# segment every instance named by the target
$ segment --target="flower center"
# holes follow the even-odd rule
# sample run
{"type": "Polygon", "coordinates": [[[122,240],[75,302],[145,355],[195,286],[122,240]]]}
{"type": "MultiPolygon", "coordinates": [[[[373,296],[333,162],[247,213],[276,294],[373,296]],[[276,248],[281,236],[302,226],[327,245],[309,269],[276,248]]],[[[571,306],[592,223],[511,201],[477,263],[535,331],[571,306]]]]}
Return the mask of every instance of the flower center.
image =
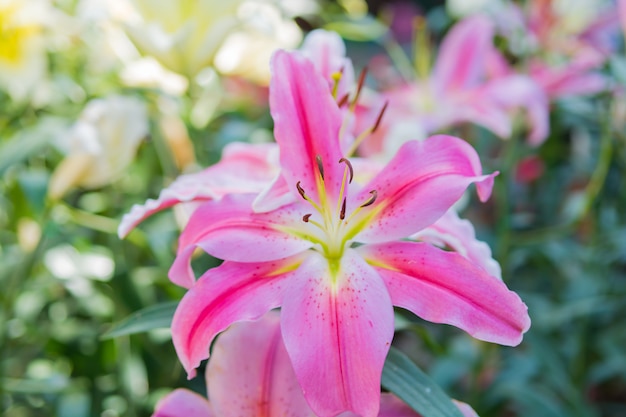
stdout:
{"type": "Polygon", "coordinates": [[[345,165],[341,186],[336,201],[327,194],[325,185],[324,170],[321,156],[317,155],[316,160],[318,171],[318,176],[317,180],[319,193],[319,202],[315,201],[308,196],[298,180],[296,187],[301,197],[314,208],[314,212],[305,214],[301,220],[322,232],[321,237],[317,231],[312,235],[307,235],[309,239],[320,246],[325,257],[330,260],[340,259],[348,243],[362,228],[364,223],[357,220],[355,216],[364,208],[373,204],[376,200],[378,194],[376,190],[370,191],[371,196],[347,216],[347,201],[348,189],[354,178],[354,171],[352,165],[348,159],[342,157],[337,163],[345,165]]]}

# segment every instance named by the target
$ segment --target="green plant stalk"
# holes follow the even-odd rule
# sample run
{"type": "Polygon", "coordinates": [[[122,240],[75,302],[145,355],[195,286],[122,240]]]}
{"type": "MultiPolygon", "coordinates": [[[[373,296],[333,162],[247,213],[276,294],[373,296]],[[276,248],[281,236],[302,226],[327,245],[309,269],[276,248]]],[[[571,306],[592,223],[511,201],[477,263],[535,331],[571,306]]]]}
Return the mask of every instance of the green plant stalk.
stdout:
{"type": "Polygon", "coordinates": [[[604,186],[613,156],[613,138],[611,127],[610,116],[612,112],[607,111],[607,117],[602,126],[602,133],[600,139],[600,149],[597,163],[588,183],[583,192],[583,204],[581,209],[574,218],[569,221],[561,224],[521,233],[516,234],[515,241],[521,245],[526,245],[541,242],[557,236],[562,236],[572,232],[589,213],[600,192],[604,186]]]}
{"type": "Polygon", "coordinates": [[[415,77],[414,68],[411,61],[402,48],[392,36],[389,33],[379,41],[380,45],[383,46],[387,53],[405,81],[412,81],[415,77]]]}
{"type": "Polygon", "coordinates": [[[508,269],[508,257],[511,241],[511,199],[509,188],[516,163],[518,159],[517,156],[519,150],[517,136],[512,136],[509,140],[505,142],[503,149],[502,162],[499,175],[495,181],[495,203],[497,216],[496,231],[496,242],[495,253],[496,257],[502,266],[504,277],[508,269]]]}
{"type": "MultiPolygon", "coordinates": [[[[7,325],[13,309],[15,300],[23,282],[30,274],[37,260],[41,258],[41,254],[47,243],[47,233],[44,231],[35,249],[26,255],[23,260],[8,277],[7,282],[4,286],[3,291],[3,295],[0,299],[2,302],[2,312],[0,315],[0,412],[5,411],[5,396],[7,392],[4,385],[4,381],[8,380],[5,370],[5,363],[4,359],[8,357],[7,347],[9,338],[7,325]]],[[[42,215],[42,222],[39,224],[45,224],[48,217],[49,210],[47,206],[42,215]]]]}
{"type": "Polygon", "coordinates": [[[174,179],[180,174],[173,157],[168,145],[158,124],[155,120],[151,119],[150,124],[151,137],[164,174],[167,178],[174,179]]]}

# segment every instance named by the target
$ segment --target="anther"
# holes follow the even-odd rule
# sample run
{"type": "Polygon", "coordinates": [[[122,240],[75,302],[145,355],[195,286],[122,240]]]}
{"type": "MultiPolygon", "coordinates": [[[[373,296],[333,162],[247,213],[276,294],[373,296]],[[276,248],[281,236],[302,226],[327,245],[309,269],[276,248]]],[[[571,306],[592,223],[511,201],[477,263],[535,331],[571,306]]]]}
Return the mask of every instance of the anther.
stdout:
{"type": "Polygon", "coordinates": [[[347,103],[349,97],[349,93],[347,93],[343,95],[339,101],[338,99],[337,106],[340,108],[347,103]]]}
{"type": "Polygon", "coordinates": [[[345,163],[348,168],[350,176],[349,177],[349,183],[351,183],[353,179],[354,174],[353,167],[349,160],[345,158],[341,158],[339,161],[339,163],[345,163]]]}
{"type": "Polygon", "coordinates": [[[307,198],[304,190],[300,184],[300,182],[299,180],[296,184],[296,187],[299,193],[305,201],[307,198]]]}
{"type": "Polygon", "coordinates": [[[308,213],[310,214],[305,214],[302,219],[303,221],[308,223],[310,218],[312,215],[312,213],[308,213]]]}
{"type": "Polygon", "coordinates": [[[345,219],[346,209],[346,198],[344,197],[342,204],[342,206],[340,212],[340,216],[339,216],[341,220],[343,220],[345,219]]]}
{"type": "Polygon", "coordinates": [[[319,172],[322,180],[324,180],[324,170],[321,156],[319,155],[320,154],[316,155],[316,160],[319,172]]]}
{"type": "Polygon", "coordinates": [[[386,101],[380,112],[372,129],[371,133],[374,133],[378,128],[381,123],[382,119],[383,116],[386,110],[389,103],[390,102],[386,101]]]}
{"type": "Polygon", "coordinates": [[[359,98],[361,91],[363,87],[367,72],[367,67],[364,67],[360,73],[357,85],[355,96],[352,102],[352,106],[353,108],[356,104],[359,98]]]}
{"type": "Polygon", "coordinates": [[[378,194],[376,190],[371,190],[370,193],[372,196],[364,203],[359,207],[361,207],[363,208],[373,204],[376,201],[378,194]]]}

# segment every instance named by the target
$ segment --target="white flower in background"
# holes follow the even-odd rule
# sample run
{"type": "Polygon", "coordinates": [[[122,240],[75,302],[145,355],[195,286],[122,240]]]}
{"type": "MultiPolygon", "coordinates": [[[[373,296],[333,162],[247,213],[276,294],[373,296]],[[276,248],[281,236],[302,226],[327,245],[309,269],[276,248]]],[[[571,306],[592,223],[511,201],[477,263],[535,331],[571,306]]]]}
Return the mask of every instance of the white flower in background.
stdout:
{"type": "Polygon", "coordinates": [[[127,28],[129,35],[141,52],[154,58],[171,70],[191,78],[203,68],[212,64],[214,57],[226,36],[241,24],[236,12],[243,0],[197,0],[132,0],[140,17],[137,21],[128,23],[127,28]]]}
{"type": "Polygon", "coordinates": [[[148,135],[148,122],[146,105],[140,100],[132,97],[111,96],[106,98],[93,100],[88,103],[78,120],[61,140],[60,146],[67,155],[54,172],[50,181],[48,193],[51,198],[56,199],[61,197],[72,188],[78,186],[89,188],[101,187],[118,178],[132,161],[141,142],[148,135]]]}
{"type": "Polygon", "coordinates": [[[269,78],[269,58],[276,48],[295,48],[301,41],[301,33],[298,27],[292,20],[285,17],[276,0],[200,0],[196,1],[158,0],[132,0],[137,12],[137,18],[128,20],[126,24],[128,34],[140,51],[145,55],[153,57],[170,70],[183,75],[192,81],[204,68],[215,66],[220,73],[232,75],[240,75],[257,82],[266,83],[269,78]]]}
{"type": "Polygon", "coordinates": [[[215,57],[215,67],[222,74],[242,76],[259,84],[269,85],[270,73],[269,64],[272,53],[278,49],[294,49],[302,42],[302,32],[294,21],[285,17],[277,6],[268,2],[244,2],[238,10],[238,15],[244,24],[241,29],[229,35],[215,57]]]}
{"type": "Polygon", "coordinates": [[[42,79],[46,71],[47,61],[43,30],[46,14],[46,3],[35,0],[0,0],[0,88],[6,90],[14,100],[22,100],[33,90],[35,85],[42,79]]]}

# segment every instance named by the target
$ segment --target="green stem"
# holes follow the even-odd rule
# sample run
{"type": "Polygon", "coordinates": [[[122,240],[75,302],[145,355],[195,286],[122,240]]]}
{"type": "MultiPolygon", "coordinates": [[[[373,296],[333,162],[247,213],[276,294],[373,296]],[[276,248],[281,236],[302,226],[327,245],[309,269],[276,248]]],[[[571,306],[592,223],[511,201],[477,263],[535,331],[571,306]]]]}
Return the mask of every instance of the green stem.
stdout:
{"type": "Polygon", "coordinates": [[[512,213],[510,189],[511,179],[517,159],[518,147],[518,142],[515,137],[511,137],[507,142],[505,142],[499,176],[495,179],[495,201],[497,213],[496,236],[496,244],[495,253],[503,268],[503,273],[507,270],[508,260],[508,255],[511,242],[511,215],[512,213]]]}
{"type": "Polygon", "coordinates": [[[583,193],[583,202],[582,207],[574,217],[567,222],[560,224],[540,229],[516,234],[515,238],[516,244],[526,245],[541,242],[556,236],[562,236],[572,232],[588,215],[599,194],[604,186],[609,170],[613,155],[613,150],[611,126],[609,117],[613,113],[607,110],[607,115],[609,115],[602,125],[602,133],[600,139],[600,149],[597,163],[586,187],[583,193]]]}
{"type": "Polygon", "coordinates": [[[379,43],[386,49],[387,53],[405,81],[410,81],[414,79],[414,69],[411,61],[402,48],[390,34],[385,35],[379,43]]]}
{"type": "Polygon", "coordinates": [[[151,135],[157,155],[165,176],[171,179],[175,178],[179,175],[179,171],[174,160],[173,155],[168,144],[167,144],[159,125],[155,120],[151,120],[150,125],[151,135]]]}

